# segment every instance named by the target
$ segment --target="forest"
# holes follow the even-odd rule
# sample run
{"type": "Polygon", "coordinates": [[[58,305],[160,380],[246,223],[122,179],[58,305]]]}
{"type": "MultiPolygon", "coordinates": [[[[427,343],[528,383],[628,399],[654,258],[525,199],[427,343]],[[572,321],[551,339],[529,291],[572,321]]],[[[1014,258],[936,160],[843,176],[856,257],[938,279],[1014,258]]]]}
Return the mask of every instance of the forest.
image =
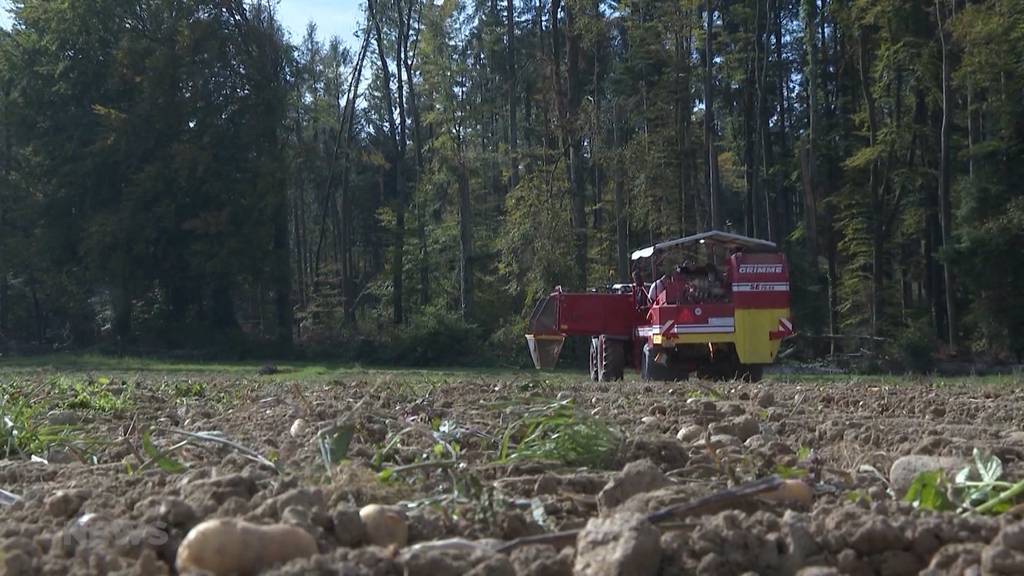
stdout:
{"type": "Polygon", "coordinates": [[[1024,0],[365,0],[356,44],[322,40],[314,21],[302,36],[288,35],[276,18],[276,2],[265,0],[15,0],[9,30],[0,29],[0,353],[94,348],[123,352],[182,350],[262,354],[323,354],[356,360],[413,364],[525,360],[524,320],[536,299],[558,285],[577,290],[629,280],[629,251],[656,241],[717,228],[778,242],[793,268],[794,318],[802,336],[878,344],[879,353],[1017,361],[1024,350],[1024,305],[1014,287],[1024,282],[1024,196],[1016,188],[1024,175],[1024,0]]]}

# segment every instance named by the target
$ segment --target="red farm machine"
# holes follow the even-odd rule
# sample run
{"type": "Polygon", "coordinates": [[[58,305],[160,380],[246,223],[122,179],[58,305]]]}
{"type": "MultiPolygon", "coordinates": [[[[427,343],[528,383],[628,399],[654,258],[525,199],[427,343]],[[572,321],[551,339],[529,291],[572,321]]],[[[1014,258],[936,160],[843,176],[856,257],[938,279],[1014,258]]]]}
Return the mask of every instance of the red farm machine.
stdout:
{"type": "Polygon", "coordinates": [[[787,260],[774,243],[720,231],[711,231],[650,246],[632,253],[635,268],[633,284],[617,284],[601,292],[568,293],[558,289],[538,302],[530,319],[527,340],[537,369],[554,369],[566,336],[590,336],[590,375],[593,380],[608,381],[623,379],[627,366],[638,370],[644,380],[685,380],[692,372],[705,379],[760,379],[764,365],[774,363],[782,340],[794,334],[790,311],[790,290],[787,260]],[[645,282],[641,272],[647,260],[653,283],[645,282]],[[658,270],[671,270],[659,277],[658,270]]]}

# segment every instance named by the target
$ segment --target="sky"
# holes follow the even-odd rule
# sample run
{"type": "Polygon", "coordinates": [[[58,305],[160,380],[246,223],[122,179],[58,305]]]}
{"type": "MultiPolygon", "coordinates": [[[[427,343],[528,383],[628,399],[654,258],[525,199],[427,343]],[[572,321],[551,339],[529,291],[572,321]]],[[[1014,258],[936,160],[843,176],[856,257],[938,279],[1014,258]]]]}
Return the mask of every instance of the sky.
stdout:
{"type": "MultiPolygon", "coordinates": [[[[324,40],[336,35],[342,39],[343,43],[353,49],[359,49],[354,36],[361,20],[361,0],[279,0],[278,9],[279,18],[286,29],[291,33],[294,42],[298,42],[304,34],[307,23],[311,21],[317,23],[319,34],[324,40]]],[[[9,7],[9,0],[0,0],[0,27],[10,28],[11,20],[7,11],[9,7]]]]}

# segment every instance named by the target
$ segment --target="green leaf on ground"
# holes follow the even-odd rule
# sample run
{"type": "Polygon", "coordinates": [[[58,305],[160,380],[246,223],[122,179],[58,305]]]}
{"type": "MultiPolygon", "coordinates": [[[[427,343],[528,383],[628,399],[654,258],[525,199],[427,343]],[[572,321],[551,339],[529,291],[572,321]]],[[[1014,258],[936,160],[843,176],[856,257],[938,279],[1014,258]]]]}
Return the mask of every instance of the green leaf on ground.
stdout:
{"type": "Polygon", "coordinates": [[[142,440],[144,453],[158,465],[164,471],[171,474],[176,474],[184,472],[186,468],[183,464],[160,451],[154,444],[151,437],[151,435],[148,431],[143,434],[142,440]]]}
{"type": "Polygon", "coordinates": [[[934,511],[946,511],[954,508],[946,493],[947,483],[941,470],[936,470],[918,473],[903,499],[904,502],[910,503],[917,508],[934,511]]]}

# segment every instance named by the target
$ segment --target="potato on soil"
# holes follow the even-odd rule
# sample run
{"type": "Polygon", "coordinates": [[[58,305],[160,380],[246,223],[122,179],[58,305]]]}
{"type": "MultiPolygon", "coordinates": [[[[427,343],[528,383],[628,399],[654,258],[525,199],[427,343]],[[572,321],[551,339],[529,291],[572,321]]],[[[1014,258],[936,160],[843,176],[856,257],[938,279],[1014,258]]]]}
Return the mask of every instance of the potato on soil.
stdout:
{"type": "Polygon", "coordinates": [[[793,506],[810,506],[813,500],[813,489],[806,483],[800,480],[785,480],[779,488],[773,491],[761,495],[761,497],[767,500],[793,506]]]}
{"type": "Polygon", "coordinates": [[[393,507],[372,504],[362,507],[359,514],[365,528],[366,538],[370,544],[385,547],[391,546],[404,547],[408,540],[408,524],[405,514],[400,510],[393,507]]]}
{"type": "Polygon", "coordinates": [[[293,423],[290,428],[289,432],[292,437],[299,437],[305,434],[309,427],[307,421],[301,418],[297,418],[293,423]]]}
{"type": "Polygon", "coordinates": [[[235,519],[216,519],[200,523],[189,532],[178,549],[176,561],[177,572],[204,571],[218,576],[231,574],[248,575],[258,574],[269,567],[295,559],[318,554],[317,544],[311,535],[297,527],[285,525],[257,525],[235,519]]]}

